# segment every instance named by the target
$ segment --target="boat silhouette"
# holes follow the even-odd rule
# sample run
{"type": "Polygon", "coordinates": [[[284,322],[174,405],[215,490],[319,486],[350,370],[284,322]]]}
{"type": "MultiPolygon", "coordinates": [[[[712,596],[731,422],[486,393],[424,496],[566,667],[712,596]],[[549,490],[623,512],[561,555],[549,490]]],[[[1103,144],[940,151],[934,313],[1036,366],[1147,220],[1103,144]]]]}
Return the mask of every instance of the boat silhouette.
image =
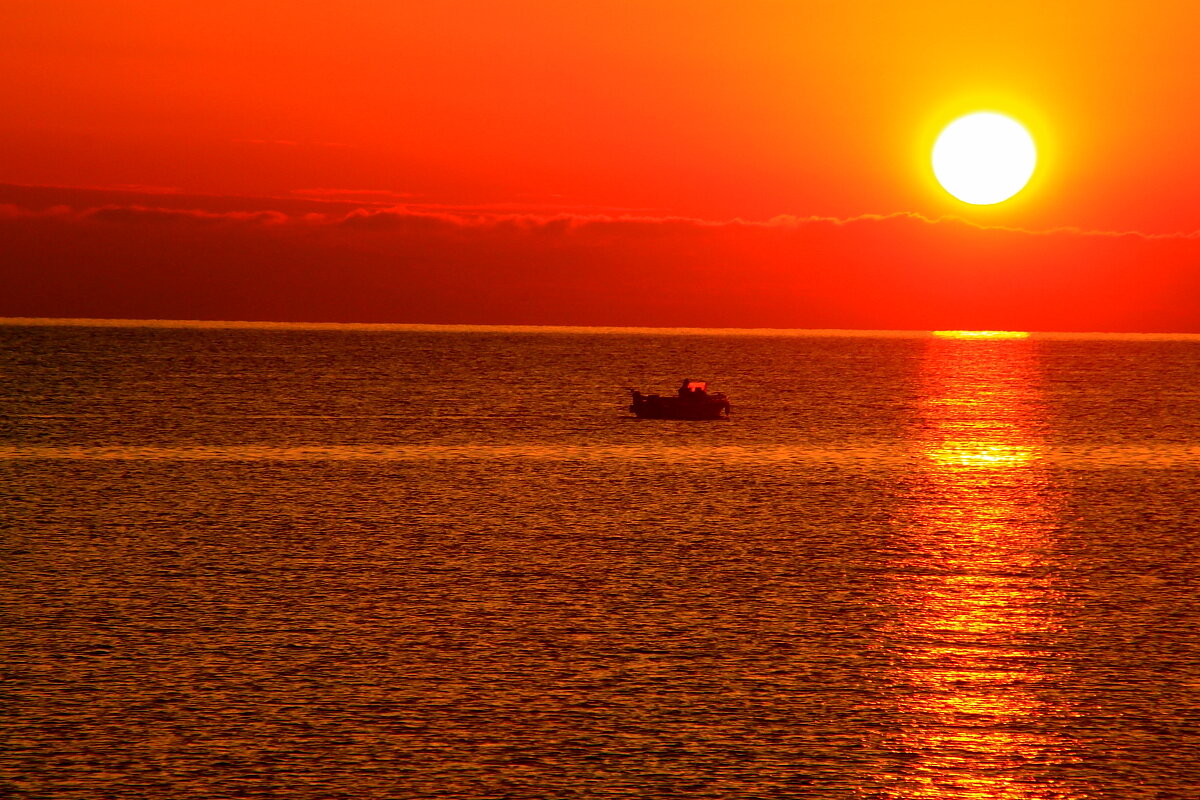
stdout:
{"type": "Polygon", "coordinates": [[[632,402],[628,409],[639,418],[652,419],[705,420],[728,419],[731,410],[731,406],[727,397],[723,392],[708,392],[706,381],[685,379],[675,395],[645,394],[631,388],[632,402]]]}

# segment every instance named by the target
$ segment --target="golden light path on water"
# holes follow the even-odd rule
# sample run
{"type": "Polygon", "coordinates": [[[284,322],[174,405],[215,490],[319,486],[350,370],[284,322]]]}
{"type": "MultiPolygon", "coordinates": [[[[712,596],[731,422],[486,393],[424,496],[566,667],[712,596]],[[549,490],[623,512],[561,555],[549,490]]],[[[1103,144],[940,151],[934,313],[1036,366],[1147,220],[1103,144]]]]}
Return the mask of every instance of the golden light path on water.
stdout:
{"type": "Polygon", "coordinates": [[[1061,599],[1053,587],[1049,565],[1054,544],[1056,499],[1041,471],[1040,410],[1034,343],[1009,333],[947,334],[929,339],[922,358],[919,436],[925,460],[899,524],[909,542],[895,599],[897,613],[891,634],[900,645],[894,664],[901,729],[893,746],[903,754],[907,766],[890,796],[900,798],[1024,799],[1072,796],[1069,790],[1051,780],[1028,781],[1031,764],[1040,773],[1069,758],[1065,742],[1049,734],[1040,720],[1055,712],[1038,693],[1051,660],[1045,648],[1059,626],[1061,599]]]}
{"type": "Polygon", "coordinates": [[[933,336],[939,338],[962,339],[1022,339],[1029,338],[1029,332],[1023,331],[977,330],[968,331],[960,330],[946,330],[942,331],[934,331],[933,336]]]}

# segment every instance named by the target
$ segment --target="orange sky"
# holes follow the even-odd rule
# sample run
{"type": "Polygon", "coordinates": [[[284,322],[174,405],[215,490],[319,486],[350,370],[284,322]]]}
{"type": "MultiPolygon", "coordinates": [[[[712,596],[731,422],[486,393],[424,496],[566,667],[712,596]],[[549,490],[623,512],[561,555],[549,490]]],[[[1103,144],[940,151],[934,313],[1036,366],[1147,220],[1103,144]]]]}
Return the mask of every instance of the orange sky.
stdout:
{"type": "Polygon", "coordinates": [[[1191,3],[894,3],[328,2],[253,0],[79,2],[0,0],[0,241],[11,255],[0,269],[0,315],[178,316],[417,322],[684,324],[685,305],[706,325],[921,327],[1072,327],[1200,330],[1200,304],[1185,294],[1200,281],[1200,193],[1200,14],[1191,3]],[[981,107],[1006,112],[1027,124],[1040,146],[1040,168],[1026,191],[996,207],[969,207],[941,192],[931,177],[927,154],[941,125],[981,107]],[[781,218],[787,233],[724,225],[719,246],[677,229],[713,234],[704,224],[781,218]],[[970,225],[1168,235],[1168,239],[986,231],[970,225]],[[416,223],[363,230],[364,209],[416,223]],[[496,236],[498,217],[521,214],[520,235],[496,236]],[[837,226],[805,219],[909,215],[837,226]],[[429,214],[448,215],[454,236],[430,233],[429,214]],[[673,294],[678,304],[648,302],[646,291],[673,294]],[[238,263],[236,280],[219,274],[218,261],[238,263]],[[208,232],[174,229],[203,216],[208,232]],[[654,224],[677,228],[647,237],[654,224]]]}

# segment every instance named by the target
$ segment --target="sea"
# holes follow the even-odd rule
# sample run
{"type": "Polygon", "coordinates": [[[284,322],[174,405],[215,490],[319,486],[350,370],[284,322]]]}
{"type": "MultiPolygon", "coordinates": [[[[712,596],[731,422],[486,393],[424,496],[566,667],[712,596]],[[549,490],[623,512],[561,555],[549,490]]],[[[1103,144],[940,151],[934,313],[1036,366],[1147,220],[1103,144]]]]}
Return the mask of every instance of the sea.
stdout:
{"type": "Polygon", "coordinates": [[[641,798],[1117,799],[1200,798],[1200,338],[958,332],[840,332],[9,322],[0,328],[0,796],[60,800],[641,798]],[[684,378],[707,380],[733,404],[729,421],[638,420],[629,413],[629,388],[671,394],[684,378]]]}

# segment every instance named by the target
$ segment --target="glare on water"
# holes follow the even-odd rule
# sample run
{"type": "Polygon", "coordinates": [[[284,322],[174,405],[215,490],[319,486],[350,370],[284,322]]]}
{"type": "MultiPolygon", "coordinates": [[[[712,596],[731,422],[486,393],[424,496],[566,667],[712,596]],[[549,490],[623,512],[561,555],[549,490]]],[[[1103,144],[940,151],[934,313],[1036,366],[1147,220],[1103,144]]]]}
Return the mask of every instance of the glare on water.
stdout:
{"type": "Polygon", "coordinates": [[[926,460],[914,478],[910,502],[902,506],[897,522],[910,541],[909,560],[898,570],[897,615],[891,633],[901,645],[894,662],[902,727],[893,746],[912,755],[894,796],[985,800],[1064,796],[1063,787],[1045,782],[1033,785],[1019,778],[1026,765],[1070,759],[1065,741],[1047,733],[1038,718],[1055,713],[1038,694],[1051,655],[1040,648],[1058,626],[1062,598],[1047,581],[1046,562],[1054,547],[1057,499],[1040,468],[1042,416],[1038,369],[1027,341],[959,341],[934,339],[927,344],[919,369],[924,389],[919,407],[919,439],[926,460]]]}

